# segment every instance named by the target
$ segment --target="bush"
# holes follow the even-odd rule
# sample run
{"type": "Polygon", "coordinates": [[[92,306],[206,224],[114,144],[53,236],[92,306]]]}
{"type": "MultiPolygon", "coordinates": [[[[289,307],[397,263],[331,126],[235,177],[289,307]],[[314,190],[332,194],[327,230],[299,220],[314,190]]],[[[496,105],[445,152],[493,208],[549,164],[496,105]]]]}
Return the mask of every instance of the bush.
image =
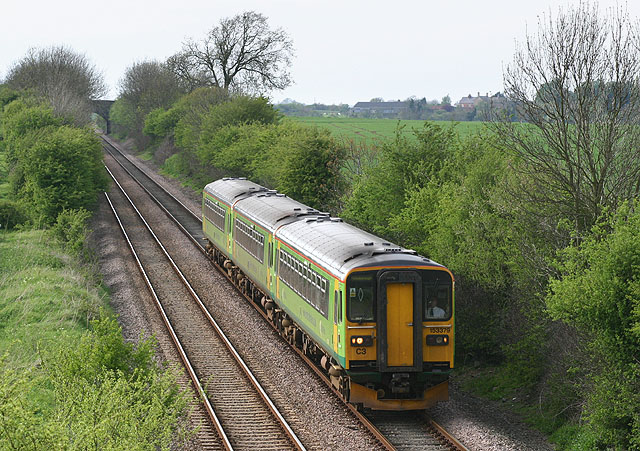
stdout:
{"type": "Polygon", "coordinates": [[[28,219],[24,208],[20,203],[6,199],[0,199],[0,229],[12,229],[19,225],[24,224],[28,219]]]}
{"type": "Polygon", "coordinates": [[[176,125],[180,117],[180,111],[176,108],[166,110],[159,108],[151,111],[145,118],[145,124],[143,129],[143,133],[154,138],[163,138],[172,135],[176,125]]]}
{"type": "Polygon", "coordinates": [[[115,319],[104,315],[101,319],[92,321],[90,330],[78,340],[67,338],[42,352],[42,366],[20,375],[3,367],[0,360],[0,449],[97,449],[168,450],[177,437],[186,435],[178,421],[186,410],[187,396],[178,389],[175,371],[161,371],[154,362],[154,342],[144,339],[136,346],[125,342],[115,319]],[[52,406],[44,409],[31,395],[36,392],[51,391],[53,398],[52,406]]]}
{"type": "Polygon", "coordinates": [[[338,145],[327,130],[302,126],[291,123],[286,123],[276,127],[277,139],[268,149],[265,162],[258,162],[259,167],[270,169],[271,173],[263,177],[271,182],[267,186],[272,186],[279,191],[299,201],[317,209],[337,212],[339,200],[343,193],[345,186],[345,181],[341,172],[341,168],[344,157],[344,148],[338,145]]]}
{"type": "Polygon", "coordinates": [[[280,113],[274,109],[267,99],[263,97],[237,96],[228,101],[215,106],[211,110],[205,117],[202,126],[202,137],[205,141],[210,134],[214,134],[221,128],[228,125],[252,124],[256,123],[265,125],[277,123],[280,118],[280,113]]]}
{"type": "Polygon", "coordinates": [[[589,376],[579,388],[587,402],[582,416],[588,420],[584,435],[599,437],[596,444],[599,448],[640,449],[640,363],[638,359],[640,352],[640,212],[624,204],[614,215],[605,216],[593,229],[591,233],[580,245],[568,247],[561,253],[558,264],[562,277],[552,280],[547,298],[547,306],[553,317],[575,327],[589,339],[590,358],[580,362],[580,369],[589,376]]]}
{"type": "Polygon", "coordinates": [[[102,164],[102,152],[99,139],[93,131],[88,128],[82,129],[65,126],[53,129],[47,129],[38,134],[29,148],[25,150],[26,154],[21,163],[23,169],[24,185],[19,194],[27,203],[35,216],[43,219],[46,224],[52,224],[64,209],[89,209],[95,205],[99,191],[106,189],[107,185],[106,173],[102,164]]]}
{"type": "Polygon", "coordinates": [[[56,222],[52,228],[52,232],[57,239],[62,243],[67,251],[75,255],[80,255],[84,249],[84,244],[89,231],[85,222],[90,218],[91,214],[84,209],[74,210],[70,210],[64,209],[58,216],[56,222]]]}

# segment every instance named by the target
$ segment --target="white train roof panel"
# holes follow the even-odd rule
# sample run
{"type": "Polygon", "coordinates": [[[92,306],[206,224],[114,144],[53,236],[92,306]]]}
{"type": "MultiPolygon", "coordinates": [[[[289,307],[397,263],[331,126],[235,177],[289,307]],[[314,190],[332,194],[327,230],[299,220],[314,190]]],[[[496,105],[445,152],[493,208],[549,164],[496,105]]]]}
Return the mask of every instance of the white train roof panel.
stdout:
{"type": "Polygon", "coordinates": [[[205,186],[204,191],[223,201],[228,205],[232,205],[236,201],[245,196],[257,192],[266,192],[267,188],[242,178],[222,178],[205,186]]]}
{"type": "Polygon", "coordinates": [[[276,233],[276,237],[339,277],[344,278],[350,270],[358,267],[395,265],[420,266],[441,266],[434,262],[418,255],[414,251],[403,248],[357,228],[336,218],[310,218],[288,224],[278,229],[276,233]]]}

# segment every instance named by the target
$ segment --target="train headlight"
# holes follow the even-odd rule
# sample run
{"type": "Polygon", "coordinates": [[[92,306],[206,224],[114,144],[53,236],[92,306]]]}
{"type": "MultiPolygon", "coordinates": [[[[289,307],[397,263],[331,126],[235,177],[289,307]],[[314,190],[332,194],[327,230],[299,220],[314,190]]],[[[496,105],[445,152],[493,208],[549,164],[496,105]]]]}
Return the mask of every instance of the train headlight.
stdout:
{"type": "Polygon", "coordinates": [[[447,335],[427,335],[426,340],[426,344],[430,346],[445,346],[449,344],[449,336],[447,335]]]}
{"type": "Polygon", "coordinates": [[[372,346],[373,344],[373,337],[371,336],[352,336],[350,340],[352,346],[358,347],[367,346],[372,346]]]}

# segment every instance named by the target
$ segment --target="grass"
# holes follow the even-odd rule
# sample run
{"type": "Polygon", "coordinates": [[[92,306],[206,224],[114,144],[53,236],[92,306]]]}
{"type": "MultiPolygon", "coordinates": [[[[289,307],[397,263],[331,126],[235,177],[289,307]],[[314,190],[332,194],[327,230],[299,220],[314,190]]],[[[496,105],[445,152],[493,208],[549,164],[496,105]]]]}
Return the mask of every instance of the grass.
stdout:
{"type": "MultiPolygon", "coordinates": [[[[292,117],[288,119],[311,126],[328,129],[336,139],[352,140],[357,143],[370,144],[377,144],[382,140],[394,138],[397,127],[402,127],[402,133],[409,137],[413,137],[412,130],[422,128],[425,122],[420,120],[369,119],[363,118],[341,118],[319,117],[292,117]]],[[[485,129],[483,122],[464,122],[436,121],[437,124],[444,126],[454,125],[461,138],[485,129]]]]}
{"type": "Polygon", "coordinates": [[[474,368],[468,367],[458,367],[456,371],[456,379],[462,389],[477,396],[502,403],[504,407],[520,415],[526,423],[545,434],[551,442],[555,444],[559,450],[571,450],[579,430],[579,425],[567,420],[558,414],[558,406],[551,405],[547,402],[541,402],[537,399],[533,399],[528,391],[524,389],[507,365],[474,368]]]}
{"type": "Polygon", "coordinates": [[[37,364],[39,357],[39,348],[57,342],[63,334],[67,338],[79,337],[87,328],[89,318],[94,316],[107,305],[104,289],[95,286],[95,281],[70,258],[63,253],[47,236],[46,232],[39,230],[0,232],[0,355],[8,354],[5,364],[15,368],[28,368],[37,364]]]}

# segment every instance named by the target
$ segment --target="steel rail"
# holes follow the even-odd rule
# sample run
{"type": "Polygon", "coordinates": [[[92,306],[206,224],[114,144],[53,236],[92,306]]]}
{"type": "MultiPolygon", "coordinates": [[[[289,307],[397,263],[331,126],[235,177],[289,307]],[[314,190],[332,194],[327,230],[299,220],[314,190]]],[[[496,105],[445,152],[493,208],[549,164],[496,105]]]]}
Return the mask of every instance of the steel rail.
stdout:
{"type": "Polygon", "coordinates": [[[302,450],[306,449],[286,420],[279,411],[257,379],[253,374],[224,332],[215,320],[189,282],[152,229],[144,217],[110,170],[105,166],[107,171],[123,194],[127,199],[154,239],[171,265],[173,269],[198,305],[202,312],[205,316],[238,364],[274,416],[281,425],[287,435],[297,449],[302,450]]]}
{"type": "Polygon", "coordinates": [[[469,451],[467,447],[465,446],[445,429],[434,420],[427,416],[426,420],[430,426],[437,430],[439,434],[443,436],[446,441],[450,442],[455,449],[459,451],[469,451]]]}
{"type": "Polygon", "coordinates": [[[121,231],[136,262],[138,268],[154,300],[155,305],[160,313],[164,323],[167,329],[193,384],[196,388],[199,397],[204,404],[204,407],[210,419],[223,443],[225,449],[232,451],[233,449],[228,437],[207,397],[204,389],[173,327],[170,322],[166,313],[159,299],[156,291],[151,283],[147,273],[143,266],[133,245],[108,194],[104,193],[121,231]]]}

